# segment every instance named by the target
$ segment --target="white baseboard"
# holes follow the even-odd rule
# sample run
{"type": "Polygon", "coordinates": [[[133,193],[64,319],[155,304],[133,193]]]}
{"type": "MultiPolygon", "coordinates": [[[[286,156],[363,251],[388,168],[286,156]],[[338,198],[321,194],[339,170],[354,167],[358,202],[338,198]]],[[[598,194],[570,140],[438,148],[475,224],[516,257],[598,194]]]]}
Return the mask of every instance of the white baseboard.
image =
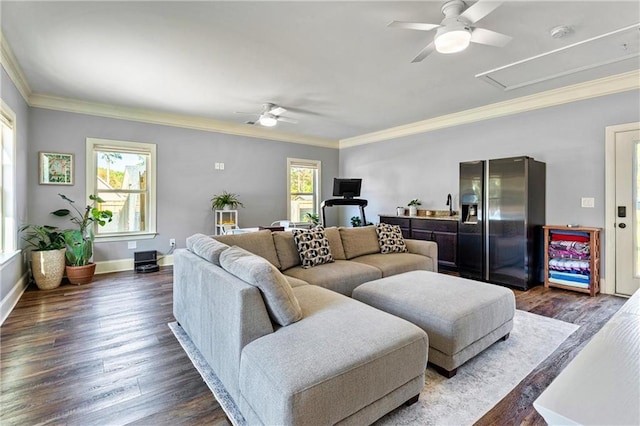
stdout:
{"type": "MultiPolygon", "coordinates": [[[[134,263],[133,259],[121,259],[119,260],[106,261],[100,262],[96,262],[96,274],[100,274],[123,271],[129,271],[134,269],[134,263]]],[[[173,255],[167,255],[158,259],[159,266],[168,266],[173,265],[173,255]]]]}
{"type": "Polygon", "coordinates": [[[17,303],[28,286],[29,282],[28,278],[28,274],[24,274],[18,281],[14,286],[10,292],[4,297],[0,303],[0,325],[2,325],[13,309],[17,303]]]}

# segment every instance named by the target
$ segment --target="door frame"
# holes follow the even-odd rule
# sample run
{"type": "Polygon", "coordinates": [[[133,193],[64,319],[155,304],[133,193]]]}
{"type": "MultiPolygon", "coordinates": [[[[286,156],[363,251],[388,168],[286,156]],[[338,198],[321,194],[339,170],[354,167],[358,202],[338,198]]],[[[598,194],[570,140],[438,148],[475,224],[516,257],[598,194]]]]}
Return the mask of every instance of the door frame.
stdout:
{"type": "Polygon", "coordinates": [[[601,280],[601,292],[608,294],[615,294],[616,285],[615,276],[616,265],[615,264],[615,249],[616,245],[615,232],[616,215],[615,194],[615,183],[616,179],[615,172],[615,142],[617,133],[632,131],[640,128],[640,122],[634,122],[623,124],[605,127],[605,224],[604,231],[605,243],[604,247],[605,263],[605,278],[603,283],[601,280]]]}

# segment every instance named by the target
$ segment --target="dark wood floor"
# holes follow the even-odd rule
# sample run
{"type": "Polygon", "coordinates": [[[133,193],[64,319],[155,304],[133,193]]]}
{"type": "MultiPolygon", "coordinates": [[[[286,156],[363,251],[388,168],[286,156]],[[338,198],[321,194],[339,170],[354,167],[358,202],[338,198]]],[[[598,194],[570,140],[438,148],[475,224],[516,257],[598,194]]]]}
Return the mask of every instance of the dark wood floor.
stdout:
{"type": "MultiPolygon", "coordinates": [[[[93,283],[82,286],[64,285],[54,290],[42,291],[30,286],[0,329],[0,424],[5,425],[61,424],[78,425],[111,425],[115,424],[170,425],[227,425],[228,420],[167,326],[172,320],[172,268],[164,268],[160,272],[148,274],[125,272],[97,276],[93,283]]],[[[527,292],[516,292],[517,308],[574,323],[582,326],[495,407],[479,421],[480,425],[545,424],[531,405],[540,393],[626,300],[611,296],[589,297],[585,295],[561,290],[537,287],[527,292]]]]}

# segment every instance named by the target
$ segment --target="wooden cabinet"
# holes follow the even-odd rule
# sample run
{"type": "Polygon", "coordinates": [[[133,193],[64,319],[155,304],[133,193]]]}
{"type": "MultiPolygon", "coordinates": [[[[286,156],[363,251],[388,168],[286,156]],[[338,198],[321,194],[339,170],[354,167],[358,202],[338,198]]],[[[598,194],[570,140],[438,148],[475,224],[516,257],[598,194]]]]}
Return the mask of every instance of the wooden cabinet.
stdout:
{"type": "Polygon", "coordinates": [[[380,221],[388,224],[401,226],[400,227],[404,238],[411,238],[411,225],[410,223],[411,219],[402,217],[384,216],[386,217],[380,217],[380,221]]]}
{"type": "Polygon", "coordinates": [[[238,229],[238,210],[215,210],[215,235],[222,235],[233,229],[238,229]]]}
{"type": "Polygon", "coordinates": [[[545,280],[543,286],[561,288],[586,293],[593,297],[600,291],[600,228],[582,227],[552,226],[543,226],[544,232],[545,280]]]}
{"type": "Polygon", "coordinates": [[[396,225],[399,225],[405,238],[430,241],[436,242],[438,246],[438,267],[454,271],[457,267],[457,244],[458,224],[458,220],[437,219],[415,218],[392,216],[380,216],[380,222],[396,225]]]}

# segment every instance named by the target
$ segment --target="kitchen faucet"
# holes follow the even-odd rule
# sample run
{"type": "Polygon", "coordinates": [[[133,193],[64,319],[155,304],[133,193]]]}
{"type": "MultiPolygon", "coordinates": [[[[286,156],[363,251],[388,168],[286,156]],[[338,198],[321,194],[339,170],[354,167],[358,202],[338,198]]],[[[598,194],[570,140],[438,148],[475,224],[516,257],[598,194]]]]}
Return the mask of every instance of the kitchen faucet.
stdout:
{"type": "Polygon", "coordinates": [[[454,215],[452,202],[452,198],[451,194],[448,194],[447,198],[446,205],[449,206],[449,215],[452,216],[454,215]]]}

